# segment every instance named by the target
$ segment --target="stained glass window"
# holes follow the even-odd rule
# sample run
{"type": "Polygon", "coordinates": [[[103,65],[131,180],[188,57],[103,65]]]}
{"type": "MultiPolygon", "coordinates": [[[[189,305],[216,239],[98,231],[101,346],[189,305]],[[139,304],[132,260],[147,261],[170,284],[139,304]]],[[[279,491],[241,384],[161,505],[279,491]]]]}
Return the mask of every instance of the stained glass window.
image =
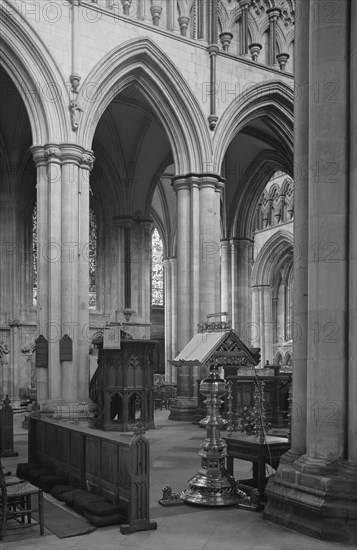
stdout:
{"type": "Polygon", "coordinates": [[[96,285],[96,271],[97,249],[97,218],[95,212],[91,207],[89,215],[89,309],[96,309],[96,296],[97,292],[96,285]]]}
{"type": "Polygon", "coordinates": [[[33,277],[33,305],[37,307],[37,206],[35,203],[32,213],[32,255],[33,277]]]}
{"type": "Polygon", "coordinates": [[[159,233],[156,228],[155,228],[152,234],[151,249],[152,249],[151,272],[151,301],[152,305],[164,305],[164,284],[163,261],[163,243],[159,233]]]}

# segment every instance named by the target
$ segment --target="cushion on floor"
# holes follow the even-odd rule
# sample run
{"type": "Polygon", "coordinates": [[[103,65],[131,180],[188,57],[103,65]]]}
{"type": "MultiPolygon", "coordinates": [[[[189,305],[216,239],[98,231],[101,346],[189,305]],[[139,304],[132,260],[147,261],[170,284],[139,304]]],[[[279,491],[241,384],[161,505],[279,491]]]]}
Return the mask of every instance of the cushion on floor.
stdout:
{"type": "Polygon", "coordinates": [[[56,474],[52,471],[46,468],[40,468],[38,467],[35,469],[28,470],[26,479],[27,479],[32,483],[36,485],[38,483],[38,479],[42,476],[54,475],[56,474]]]}
{"type": "Polygon", "coordinates": [[[18,477],[26,479],[27,473],[31,470],[35,470],[33,469],[39,468],[39,465],[35,463],[19,463],[18,465],[17,463],[16,476],[18,477]]]}
{"type": "Polygon", "coordinates": [[[69,493],[74,490],[78,488],[74,486],[69,484],[62,484],[60,485],[55,485],[51,487],[50,493],[57,499],[61,501],[64,501],[63,497],[62,499],[62,494],[69,493]]]}
{"type": "Polygon", "coordinates": [[[73,503],[74,509],[80,513],[86,512],[100,517],[119,514],[119,510],[118,506],[107,501],[103,497],[90,493],[85,494],[76,494],[74,497],[74,501],[73,503]]]}
{"type": "Polygon", "coordinates": [[[68,483],[68,478],[64,477],[61,477],[54,474],[49,474],[51,475],[42,475],[38,478],[37,482],[38,486],[44,490],[46,492],[51,492],[52,487],[54,486],[68,483]]]}
{"type": "Polygon", "coordinates": [[[116,525],[125,523],[128,521],[120,514],[114,514],[106,516],[99,516],[95,515],[83,510],[82,515],[88,519],[94,526],[98,527],[102,527],[112,525],[116,525]]]}
{"type": "Polygon", "coordinates": [[[67,504],[70,506],[73,506],[74,498],[76,494],[81,495],[83,494],[81,493],[85,490],[72,487],[71,487],[69,491],[61,493],[61,500],[62,500],[67,504]]]}

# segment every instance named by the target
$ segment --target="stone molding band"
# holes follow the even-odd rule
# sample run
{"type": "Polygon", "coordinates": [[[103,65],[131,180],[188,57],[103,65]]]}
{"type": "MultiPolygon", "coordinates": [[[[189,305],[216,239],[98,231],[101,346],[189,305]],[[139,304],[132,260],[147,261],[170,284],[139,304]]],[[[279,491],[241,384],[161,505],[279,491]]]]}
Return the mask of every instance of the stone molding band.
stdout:
{"type": "Polygon", "coordinates": [[[43,146],[35,145],[30,148],[35,162],[36,166],[46,165],[51,162],[64,165],[69,163],[78,165],[89,170],[92,170],[95,159],[92,151],[84,149],[84,148],[76,144],[69,144],[65,143],[61,144],[56,144],[50,143],[43,146]]]}
{"type": "Polygon", "coordinates": [[[193,173],[182,176],[179,175],[172,178],[172,185],[175,192],[182,189],[192,189],[193,187],[200,188],[209,187],[219,191],[224,187],[225,179],[218,175],[210,173],[196,174],[193,173]]]}

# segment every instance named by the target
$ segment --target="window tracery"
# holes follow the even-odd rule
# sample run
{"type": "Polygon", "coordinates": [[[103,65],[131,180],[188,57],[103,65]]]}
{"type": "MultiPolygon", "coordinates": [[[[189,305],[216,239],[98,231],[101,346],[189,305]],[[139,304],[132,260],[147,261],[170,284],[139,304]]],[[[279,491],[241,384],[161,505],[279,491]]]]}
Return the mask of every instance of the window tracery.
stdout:
{"type": "Polygon", "coordinates": [[[156,227],[152,233],[151,248],[152,252],[151,257],[151,301],[152,305],[156,305],[160,306],[164,305],[164,286],[163,247],[163,243],[159,233],[156,227]]]}

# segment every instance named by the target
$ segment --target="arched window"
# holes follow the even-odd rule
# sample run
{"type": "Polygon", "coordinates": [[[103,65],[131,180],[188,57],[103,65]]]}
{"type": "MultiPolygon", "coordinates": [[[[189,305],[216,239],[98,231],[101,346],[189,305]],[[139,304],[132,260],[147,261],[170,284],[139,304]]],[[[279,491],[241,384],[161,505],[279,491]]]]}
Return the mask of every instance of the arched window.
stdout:
{"type": "Polygon", "coordinates": [[[94,210],[90,207],[89,218],[89,309],[96,309],[97,303],[96,273],[97,253],[97,218],[94,210]]]}
{"type": "Polygon", "coordinates": [[[276,171],[266,185],[258,201],[256,215],[256,230],[260,230],[268,228],[278,224],[291,221],[293,219],[294,207],[294,183],[291,177],[280,171],[276,171]]]}
{"type": "Polygon", "coordinates": [[[159,233],[156,228],[152,231],[151,246],[151,305],[164,305],[164,285],[163,262],[163,243],[159,233]]]}

